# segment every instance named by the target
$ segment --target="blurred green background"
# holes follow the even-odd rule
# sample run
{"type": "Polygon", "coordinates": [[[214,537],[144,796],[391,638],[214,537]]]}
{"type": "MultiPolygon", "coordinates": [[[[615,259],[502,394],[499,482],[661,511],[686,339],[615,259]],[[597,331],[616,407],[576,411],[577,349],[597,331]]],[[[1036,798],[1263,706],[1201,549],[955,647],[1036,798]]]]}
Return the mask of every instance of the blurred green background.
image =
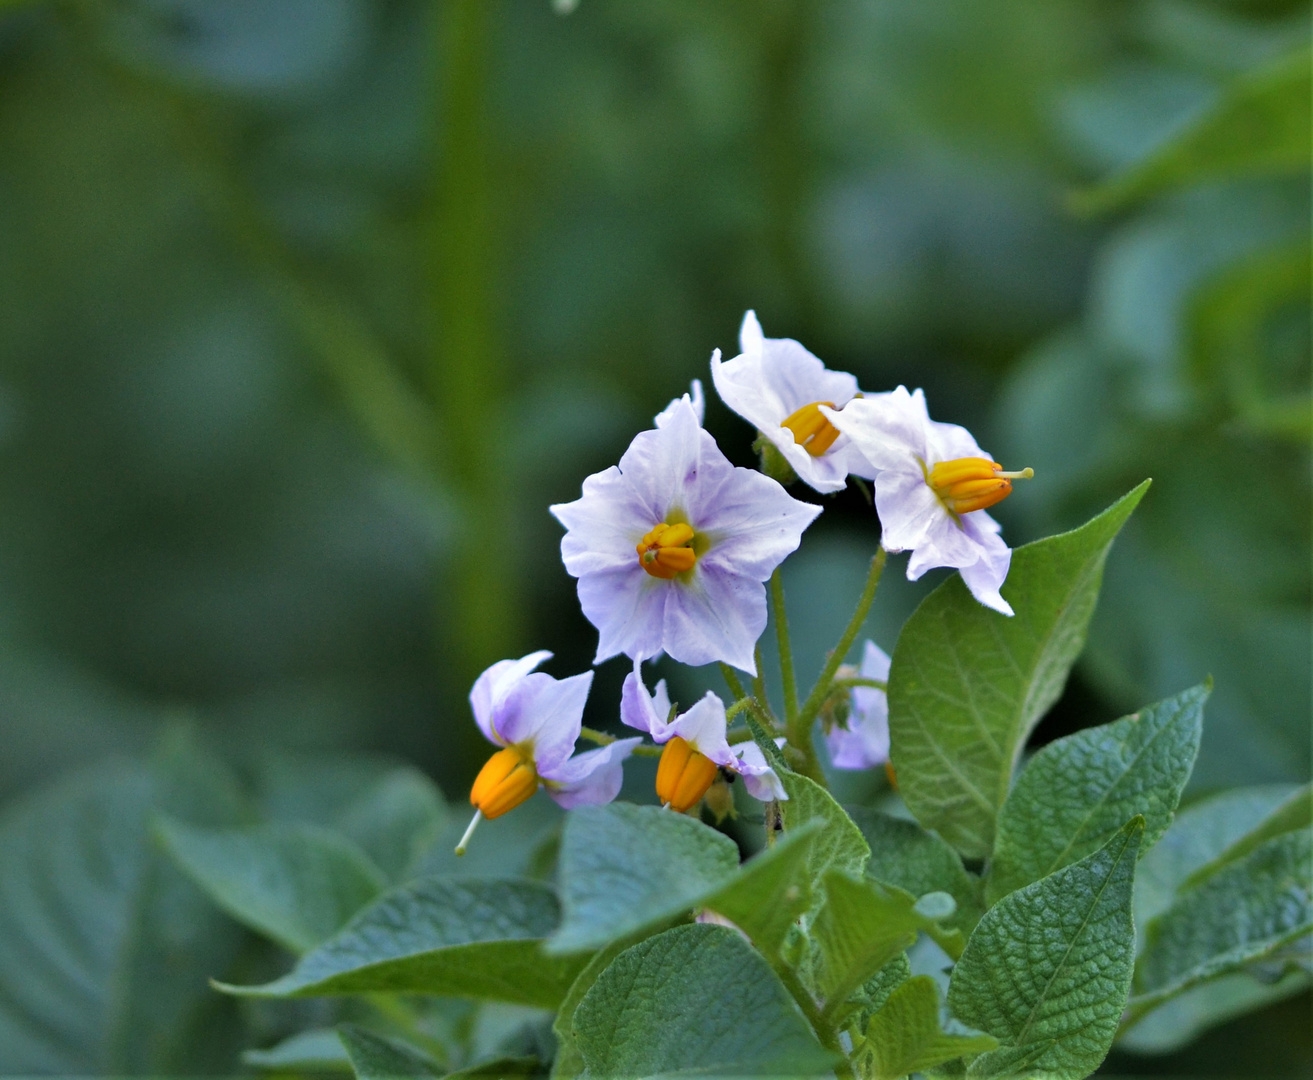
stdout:
{"type": "MultiPolygon", "coordinates": [[[[1013,543],[1075,525],[1147,475],[1156,484],[1114,551],[1087,656],[1040,740],[1115,716],[1212,675],[1216,684],[1193,790],[1308,779],[1310,765],[1308,5],[1277,0],[582,0],[119,0],[0,3],[0,797],[9,799],[76,765],[147,749],[181,719],[239,764],[274,750],[385,752],[419,764],[458,802],[484,753],[463,697],[488,662],[546,646],[556,675],[584,669],[596,644],[561,565],[549,503],[571,499],[691,377],[707,380],[711,348],[733,353],[744,308],[872,389],[925,386],[935,418],[967,424],[999,459],[1038,475],[998,510],[1013,543]]],[[[871,510],[851,491],[833,499],[787,569],[801,671],[816,667],[842,625],[877,535],[871,510]]],[[[1307,1049],[1307,996],[1268,1013],[1256,1038],[1278,1074],[1307,1049]]],[[[884,648],[935,575],[912,587],[895,559],[870,627],[884,648]]],[[[1113,1061],[1120,1070],[1227,1071],[1225,1028],[1191,1057],[1113,1061]]],[[[751,431],[713,399],[707,425],[735,461],[751,464],[751,431]]],[[[588,722],[613,728],[623,662],[600,669],[588,722]]]]}

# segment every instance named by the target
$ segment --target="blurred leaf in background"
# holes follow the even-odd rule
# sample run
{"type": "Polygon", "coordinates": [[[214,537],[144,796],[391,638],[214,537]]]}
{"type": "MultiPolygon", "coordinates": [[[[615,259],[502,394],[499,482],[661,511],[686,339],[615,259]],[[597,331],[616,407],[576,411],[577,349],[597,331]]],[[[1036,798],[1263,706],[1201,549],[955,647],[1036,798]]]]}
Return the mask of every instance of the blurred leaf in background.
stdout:
{"type": "MultiPolygon", "coordinates": [[[[870,389],[924,385],[936,418],[971,425],[993,453],[1038,471],[999,513],[1016,543],[1079,523],[1148,474],[1156,483],[1110,558],[1085,660],[1040,741],[1215,678],[1194,789],[1308,779],[1310,694],[1308,5],[1280,0],[921,0],[584,0],[566,19],[542,2],[442,0],[0,0],[0,794],[118,752],[142,755],[180,709],[282,798],[324,799],[323,813],[270,816],[331,827],[367,781],[293,783],[269,752],[303,748],[398,752],[436,776],[455,798],[478,767],[465,696],[476,657],[461,647],[476,621],[486,661],[547,645],[554,675],[586,668],[596,639],[578,609],[547,504],[570,499],[721,348],[733,351],[743,309],[754,306],[770,336],[793,336],[870,389]]],[[[815,670],[837,635],[877,537],[871,509],[852,491],[834,499],[786,574],[799,668],[815,670]]],[[[907,584],[895,559],[867,630],[890,652],[903,619],[940,577],[907,584]]],[[[526,815],[505,848],[526,868],[551,846],[555,817],[526,815]]],[[[163,1068],[168,1057],[105,1057],[85,1041],[50,1068],[163,1068]]],[[[739,464],[751,464],[751,431],[712,401],[707,426],[739,464]]],[[[613,728],[622,664],[600,669],[587,723],[613,728]]],[[[65,780],[69,800],[101,798],[99,766],[65,780]]],[[[456,872],[441,843],[423,854],[428,870],[456,872]]]]}

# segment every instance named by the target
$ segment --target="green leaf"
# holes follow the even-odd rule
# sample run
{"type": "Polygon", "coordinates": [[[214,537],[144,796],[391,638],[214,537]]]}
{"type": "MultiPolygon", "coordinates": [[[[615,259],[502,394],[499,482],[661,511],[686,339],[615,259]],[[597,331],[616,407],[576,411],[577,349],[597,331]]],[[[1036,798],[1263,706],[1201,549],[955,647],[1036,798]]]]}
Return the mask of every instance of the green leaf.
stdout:
{"type": "Polygon", "coordinates": [[[738,849],[732,840],[691,817],[657,807],[616,802],[605,806],[582,807],[569,814],[562,840],[558,871],[565,919],[547,947],[556,954],[595,948],[678,915],[727,882],[738,868],[738,849]]]}
{"type": "Polygon", "coordinates": [[[1256,828],[1297,790],[1293,785],[1260,785],[1226,791],[1189,805],[1179,812],[1173,825],[1150,853],[1142,859],[1136,871],[1135,916],[1137,925],[1141,930],[1174,901],[1179,887],[1197,871],[1256,828]]]}
{"type": "Polygon", "coordinates": [[[1081,731],[1045,746],[1026,764],[999,815],[994,855],[986,884],[986,900],[991,904],[1004,895],[1039,879],[1101,847],[1132,816],[1139,813],[1147,822],[1139,852],[1146,853],[1167,829],[1191,770],[1201,737],[1203,709],[1210,688],[1201,685],[1117,721],[1081,731]]]}
{"type": "Polygon", "coordinates": [[[506,1080],[513,1077],[522,1077],[547,1076],[547,1069],[537,1057],[529,1056],[503,1056],[486,1061],[446,1074],[443,1080],[506,1080]]]}
{"type": "Polygon", "coordinates": [[[868,979],[856,993],[849,997],[857,1016],[857,1027],[862,1030],[871,1017],[883,1006],[895,989],[912,977],[912,969],[906,953],[896,957],[868,979]]]}
{"type": "Polygon", "coordinates": [[[0,1075],[194,1074],[215,1066],[202,1057],[205,1033],[222,1032],[222,1039],[240,1038],[233,1009],[220,1007],[205,981],[232,965],[242,944],[243,933],[184,878],[150,840],[151,816],[162,810],[212,824],[231,823],[239,810],[223,769],[215,763],[189,760],[189,749],[174,742],[151,765],[120,760],[77,772],[8,806],[0,822],[0,1075]]]}
{"type": "Polygon", "coordinates": [[[858,877],[862,875],[870,858],[870,850],[860,830],[844,810],[823,787],[793,771],[776,771],[790,798],[780,804],[784,830],[799,829],[813,821],[822,822],[821,830],[810,845],[807,860],[809,877],[815,888],[831,869],[836,869],[858,877]]]}
{"type": "Polygon", "coordinates": [[[952,975],[948,999],[951,1012],[962,1021],[998,1038],[1002,1047],[975,1060],[967,1075],[983,1077],[1009,1075],[1026,1068],[1048,1077],[1077,1079],[1093,1073],[1112,1045],[1130,986],[1134,953],[1134,933],[1131,910],[1134,867],[1144,821],[1137,816],[1095,853],[1037,882],[1009,894],[983,915],[952,975]]]}
{"type": "Polygon", "coordinates": [[[1270,839],[1288,832],[1313,828],[1313,785],[1304,785],[1278,807],[1254,829],[1243,836],[1220,853],[1217,857],[1194,871],[1182,884],[1182,888],[1190,888],[1216,873],[1224,867],[1245,857],[1270,839]]]}
{"type": "Polygon", "coordinates": [[[382,874],[355,844],[332,831],[311,825],[273,824],[242,830],[210,830],[167,819],[157,823],[156,834],[179,867],[221,908],[238,921],[295,952],[305,952],[334,934],[359,910],[376,898],[386,884],[382,874]]]}
{"type": "Polygon", "coordinates": [[[542,953],[541,943],[558,923],[559,909],[555,895],[547,886],[515,880],[451,881],[422,879],[388,893],[356,916],[341,932],[304,956],[289,975],[261,986],[219,986],[230,993],[263,997],[310,997],[386,991],[479,998],[550,1008],[557,1007],[587,959],[552,958],[542,953]]]}
{"type": "Polygon", "coordinates": [[[391,881],[398,883],[413,875],[420,858],[433,846],[448,820],[448,812],[441,794],[434,783],[415,769],[403,768],[389,772],[355,798],[340,815],[337,826],[343,834],[355,841],[391,881]]]}
{"type": "Polygon", "coordinates": [[[351,1071],[351,1065],[338,1031],[331,1029],[311,1029],[297,1033],[266,1049],[246,1050],[242,1055],[242,1063],[258,1068],[270,1070],[306,1072],[351,1071]]]}
{"type": "Polygon", "coordinates": [[[891,754],[901,793],[914,816],[968,857],[985,858],[992,849],[996,816],[1008,793],[1015,764],[1034,726],[1062,692],[1069,670],[1082,649],[1111,543],[1148,488],[1148,480],[1081,528],[1016,549],[1003,593],[1017,612],[1011,619],[978,604],[957,575],[949,579],[924,600],[904,626],[894,652],[888,685],[891,754]]]}
{"type": "Polygon", "coordinates": [[[760,955],[736,932],[719,926],[689,925],[671,929],[627,949],[601,974],[575,1012],[574,1035],[590,1075],[601,1077],[708,1076],[812,1076],[828,1074],[837,1058],[822,1048],[795,1002],[760,955]]]}
{"type": "Polygon", "coordinates": [[[957,912],[943,921],[968,933],[982,914],[980,879],[966,870],[958,853],[938,836],[923,829],[916,822],[860,807],[847,807],[847,812],[861,831],[871,850],[871,859],[866,869],[867,876],[902,889],[917,897],[934,892],[943,892],[952,896],[957,906],[957,912]]]}
{"type": "Polygon", "coordinates": [[[555,1016],[552,1027],[558,1045],[551,1070],[552,1080],[565,1080],[582,1075],[586,1066],[575,1040],[573,1020],[576,1009],[601,974],[621,952],[635,943],[631,939],[611,943],[594,955],[572,983],[555,1016]]]}
{"type": "Polygon", "coordinates": [[[842,1009],[850,994],[916,941],[916,933],[929,921],[914,910],[915,898],[906,893],[871,880],[860,880],[832,870],[824,879],[825,901],[810,930],[819,954],[812,977],[826,1016],[834,1016],[842,1009]]]}
{"type": "Polygon", "coordinates": [[[869,1021],[866,1031],[866,1042],[858,1058],[862,1075],[873,1080],[896,1080],[913,1072],[928,1069],[963,1056],[984,1053],[997,1047],[997,1040],[987,1035],[962,1035],[945,1033],[941,1027],[938,991],[931,976],[921,975],[909,979],[893,992],[884,1006],[869,1021]]]}
{"type": "Polygon", "coordinates": [[[441,1076],[441,1072],[431,1060],[418,1049],[354,1025],[346,1024],[338,1028],[338,1036],[358,1080],[408,1080],[441,1076]]]}
{"type": "Polygon", "coordinates": [[[1277,836],[1181,894],[1174,904],[1147,926],[1145,948],[1136,972],[1136,999],[1131,1003],[1136,1012],[1200,982],[1265,958],[1313,930],[1313,885],[1307,872],[1313,857],[1313,833],[1305,829],[1277,836]]]}
{"type": "Polygon", "coordinates": [[[704,899],[703,906],[727,918],[743,931],[774,966],[779,962],[779,949],[790,929],[811,905],[813,897],[809,869],[811,850],[823,829],[820,822],[814,821],[787,834],[773,846],[759,853],[743,865],[738,875],[727,885],[704,899]]]}
{"type": "Polygon", "coordinates": [[[1236,81],[1218,103],[1154,153],[1117,176],[1073,198],[1075,208],[1088,214],[1115,209],[1165,190],[1210,179],[1295,173],[1308,170],[1310,138],[1310,55],[1305,49],[1236,81]]]}

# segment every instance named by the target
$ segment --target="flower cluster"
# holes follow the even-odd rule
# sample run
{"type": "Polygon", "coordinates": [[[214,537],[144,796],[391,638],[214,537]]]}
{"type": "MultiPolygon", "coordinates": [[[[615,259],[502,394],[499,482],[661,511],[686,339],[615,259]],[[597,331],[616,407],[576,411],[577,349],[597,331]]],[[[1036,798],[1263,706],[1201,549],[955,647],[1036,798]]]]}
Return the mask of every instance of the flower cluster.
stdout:
{"type": "MultiPolygon", "coordinates": [[[[811,726],[819,709],[787,703],[788,747],[759,689],[730,708],[710,691],[682,713],[672,706],[664,679],[649,692],[640,665],[665,655],[690,666],[722,663],[732,690],[743,693],[731,668],[757,676],[757,643],[767,623],[766,583],[794,550],[822,507],[790,496],[775,475],[798,479],[820,494],[838,492],[852,475],[872,483],[883,551],[909,553],[906,574],[913,581],[935,566],[955,568],[977,601],[1007,616],[1014,612],[1001,593],[1012,555],[987,509],[1009,495],[1013,481],[1033,472],[1007,472],[960,426],[931,421],[922,391],[862,392],[852,374],[832,370],[795,340],[766,338],[752,310],[741,323],[739,356],[722,362],[718,349],[711,358],[712,381],[723,402],[757,429],[761,448],[784,464],[769,474],[732,465],[703,426],[705,406],[700,381],[666,407],[631,443],[617,464],[585,479],[580,499],[550,507],[566,531],[560,546],[565,569],[575,578],[582,611],[599,633],[594,664],[624,654],[634,663],[622,690],[619,720],[649,737],[619,739],[581,726],[592,672],[558,680],[535,669],[551,655],[543,651],[495,664],[480,676],[469,696],[478,727],[499,749],[481,770],[470,794],[476,817],[497,818],[541,789],[565,808],[614,800],[622,783],[622,762],[635,752],[659,754],[656,793],[663,806],[682,813],[697,807],[716,783],[741,778],[748,793],[765,803],[788,798],[779,777],[747,730],[730,733],[729,714],[747,707],[771,728],[776,750],[814,763],[811,726]],[[576,755],[574,746],[582,735],[602,745],[576,755]]],[[[837,686],[850,687],[844,708],[826,712],[825,741],[833,768],[864,769],[888,763],[890,744],[885,686],[891,659],[868,641],[860,668],[839,670],[837,654],[813,696],[834,702],[837,686]]]]}

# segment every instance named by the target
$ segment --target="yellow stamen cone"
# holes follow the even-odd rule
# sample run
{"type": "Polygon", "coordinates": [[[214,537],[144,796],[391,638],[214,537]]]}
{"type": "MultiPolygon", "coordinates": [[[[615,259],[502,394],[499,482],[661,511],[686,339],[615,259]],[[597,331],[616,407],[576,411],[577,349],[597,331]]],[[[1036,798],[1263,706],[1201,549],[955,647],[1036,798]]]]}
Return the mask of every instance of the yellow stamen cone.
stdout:
{"type": "Polygon", "coordinates": [[[704,796],[718,775],[718,766],[704,755],[697,751],[683,738],[676,736],[666,743],[658,768],[656,792],[661,802],[680,812],[687,811],[704,796]]]}
{"type": "Polygon", "coordinates": [[[1012,479],[1027,479],[1033,477],[1033,470],[1029,468],[1016,472],[1003,472],[1001,464],[982,458],[969,457],[940,462],[929,470],[926,477],[928,483],[945,507],[953,514],[964,514],[992,506],[1006,498],[1012,492],[1012,479]]]}
{"type": "Polygon", "coordinates": [[[480,771],[471,789],[470,802],[487,820],[497,818],[527,800],[537,789],[538,777],[532,761],[518,747],[507,747],[494,754],[480,771]]]}
{"type": "Polygon", "coordinates": [[[819,410],[819,405],[835,408],[833,402],[815,402],[804,406],[793,413],[782,422],[781,426],[790,430],[793,434],[795,443],[800,445],[813,457],[819,457],[828,450],[838,438],[840,433],[819,410]]]}

